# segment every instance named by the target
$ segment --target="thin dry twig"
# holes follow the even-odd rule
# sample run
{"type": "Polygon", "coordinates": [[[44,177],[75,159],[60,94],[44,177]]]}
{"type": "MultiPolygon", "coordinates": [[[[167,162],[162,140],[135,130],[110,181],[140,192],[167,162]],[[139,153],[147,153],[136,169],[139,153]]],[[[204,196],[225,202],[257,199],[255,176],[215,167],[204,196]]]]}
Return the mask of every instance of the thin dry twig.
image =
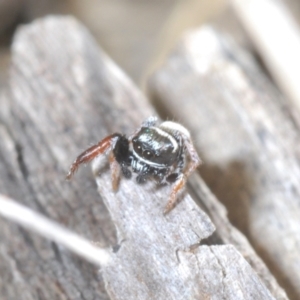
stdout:
{"type": "Polygon", "coordinates": [[[10,220],[51,240],[58,243],[92,263],[102,266],[108,265],[111,259],[111,255],[107,250],[94,246],[92,243],[67,229],[32,210],[20,204],[8,197],[0,194],[0,214],[10,220]]]}

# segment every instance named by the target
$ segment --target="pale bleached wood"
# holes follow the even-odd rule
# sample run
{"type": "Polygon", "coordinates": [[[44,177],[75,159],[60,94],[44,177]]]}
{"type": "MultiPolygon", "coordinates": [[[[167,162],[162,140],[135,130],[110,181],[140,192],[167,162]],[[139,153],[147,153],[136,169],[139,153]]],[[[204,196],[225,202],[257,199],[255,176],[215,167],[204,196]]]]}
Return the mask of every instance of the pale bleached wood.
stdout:
{"type": "Polygon", "coordinates": [[[276,1],[270,0],[251,0],[247,1],[241,0],[231,0],[232,5],[236,12],[237,16],[249,35],[270,72],[280,88],[290,99],[295,107],[294,114],[298,123],[300,124],[300,87],[299,83],[300,73],[300,62],[299,58],[300,48],[300,31],[299,26],[289,10],[281,0],[276,1]]]}
{"type": "Polygon", "coordinates": [[[299,299],[300,295],[299,285],[300,277],[300,237],[299,182],[300,178],[299,159],[299,128],[293,118],[292,108],[255,62],[252,57],[225,37],[219,34],[210,27],[204,27],[185,36],[166,61],[163,67],[153,76],[149,89],[164,114],[180,120],[191,130],[197,148],[204,162],[200,172],[214,193],[226,204],[231,221],[247,235],[256,249],[266,262],[276,277],[288,293],[291,299],[299,299]]]}
{"type": "Polygon", "coordinates": [[[169,215],[163,217],[163,208],[167,202],[169,187],[155,188],[150,184],[141,187],[131,180],[122,180],[118,193],[112,193],[109,171],[104,169],[96,179],[101,197],[97,195],[90,168],[80,170],[70,184],[63,181],[68,167],[77,154],[91,142],[95,142],[111,132],[119,131],[129,134],[147,117],[154,114],[154,110],[128,79],[97,46],[86,30],[72,18],[47,17],[21,29],[14,40],[9,92],[1,98],[2,102],[0,136],[1,174],[0,190],[17,199],[23,199],[24,203],[74,230],[102,246],[113,245],[111,266],[102,268],[103,279],[96,269],[70,255],[61,247],[30,234],[24,230],[0,220],[1,248],[1,272],[0,293],[3,298],[14,299],[109,299],[148,299],[275,299],[260,278],[233,246],[227,245],[200,245],[201,241],[212,234],[214,226],[206,214],[186,195],[169,215]],[[101,198],[106,204],[117,233],[115,241],[112,223],[101,198]],[[104,282],[108,295],[102,289],[104,282]]]}

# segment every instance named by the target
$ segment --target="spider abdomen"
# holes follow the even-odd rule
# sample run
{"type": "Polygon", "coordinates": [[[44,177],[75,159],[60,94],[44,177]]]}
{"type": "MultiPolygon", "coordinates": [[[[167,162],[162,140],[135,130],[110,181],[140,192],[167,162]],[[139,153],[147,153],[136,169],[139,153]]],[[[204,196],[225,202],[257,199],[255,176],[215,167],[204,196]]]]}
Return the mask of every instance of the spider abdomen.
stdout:
{"type": "Polygon", "coordinates": [[[151,165],[151,166],[164,167],[170,166],[174,164],[178,158],[180,154],[180,150],[179,141],[170,134],[163,130],[158,127],[151,127],[149,128],[142,128],[140,132],[134,137],[132,141],[133,147],[133,156],[137,159],[144,163],[151,165]]]}

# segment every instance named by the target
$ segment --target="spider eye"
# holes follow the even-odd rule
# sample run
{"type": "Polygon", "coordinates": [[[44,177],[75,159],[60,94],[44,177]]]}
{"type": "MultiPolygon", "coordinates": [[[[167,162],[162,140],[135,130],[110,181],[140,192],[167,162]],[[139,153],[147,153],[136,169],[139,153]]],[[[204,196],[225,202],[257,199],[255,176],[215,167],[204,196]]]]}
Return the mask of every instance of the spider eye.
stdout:
{"type": "Polygon", "coordinates": [[[153,157],[153,153],[151,151],[147,150],[145,152],[144,150],[143,156],[148,159],[149,159],[153,157]]]}
{"type": "Polygon", "coordinates": [[[136,141],[138,142],[135,142],[133,146],[134,146],[134,150],[140,155],[143,155],[143,148],[140,142],[136,141]]]}

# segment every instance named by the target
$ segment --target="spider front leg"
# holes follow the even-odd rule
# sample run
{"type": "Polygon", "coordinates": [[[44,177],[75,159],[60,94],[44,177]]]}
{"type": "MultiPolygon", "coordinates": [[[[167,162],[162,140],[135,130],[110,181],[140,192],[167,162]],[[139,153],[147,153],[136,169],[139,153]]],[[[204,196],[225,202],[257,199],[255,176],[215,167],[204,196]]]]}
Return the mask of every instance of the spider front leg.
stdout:
{"type": "Polygon", "coordinates": [[[98,156],[105,153],[113,148],[115,144],[121,136],[121,135],[117,133],[106,137],[97,144],[92,146],[79,155],[73,163],[70,168],[69,172],[66,177],[67,180],[70,180],[81,164],[90,162],[98,156]]]}
{"type": "Polygon", "coordinates": [[[127,160],[128,156],[128,148],[127,139],[125,143],[124,142],[124,138],[126,137],[121,137],[116,143],[116,145],[112,152],[110,152],[109,159],[110,168],[111,172],[112,187],[115,192],[118,188],[120,179],[122,173],[124,177],[128,179],[131,178],[131,172],[129,169],[127,164],[128,164],[127,160]],[[122,151],[119,150],[122,149],[122,151]]]}
{"type": "Polygon", "coordinates": [[[121,167],[120,166],[116,160],[114,155],[112,151],[109,156],[109,161],[111,173],[112,187],[114,192],[115,191],[118,189],[120,178],[121,171],[121,167]]]}
{"type": "Polygon", "coordinates": [[[178,196],[183,190],[186,184],[187,179],[197,167],[201,164],[201,160],[198,155],[191,141],[190,137],[188,137],[182,134],[181,137],[183,141],[186,151],[190,158],[190,161],[187,167],[184,172],[179,175],[174,184],[167,204],[164,211],[164,215],[165,215],[171,211],[174,207],[176,203],[178,196]]]}

